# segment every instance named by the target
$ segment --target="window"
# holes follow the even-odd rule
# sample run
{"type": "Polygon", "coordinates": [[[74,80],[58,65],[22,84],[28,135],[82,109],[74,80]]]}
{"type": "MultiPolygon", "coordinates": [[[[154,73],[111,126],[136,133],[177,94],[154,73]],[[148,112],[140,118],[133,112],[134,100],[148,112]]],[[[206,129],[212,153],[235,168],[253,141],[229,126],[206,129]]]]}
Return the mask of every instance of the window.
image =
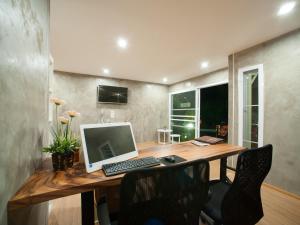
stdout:
{"type": "Polygon", "coordinates": [[[193,91],[189,91],[181,93],[171,94],[171,100],[170,105],[171,103],[170,116],[170,127],[173,131],[174,134],[180,134],[181,136],[181,141],[185,141],[190,140],[195,138],[196,128],[195,130],[196,124],[196,90],[191,90],[193,91]]]}
{"type": "Polygon", "coordinates": [[[263,65],[259,65],[257,66],[243,68],[239,70],[239,145],[249,148],[254,148],[259,147],[263,145],[263,65]]]}

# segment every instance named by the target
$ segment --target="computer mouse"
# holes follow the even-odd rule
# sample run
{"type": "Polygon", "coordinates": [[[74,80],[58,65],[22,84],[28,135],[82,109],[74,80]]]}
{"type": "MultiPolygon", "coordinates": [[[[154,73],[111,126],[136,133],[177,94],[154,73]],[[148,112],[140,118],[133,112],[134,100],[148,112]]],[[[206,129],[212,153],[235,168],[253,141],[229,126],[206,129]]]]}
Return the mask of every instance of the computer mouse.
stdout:
{"type": "Polygon", "coordinates": [[[173,163],[175,162],[175,157],[173,156],[167,156],[163,158],[168,162],[173,163]]]}

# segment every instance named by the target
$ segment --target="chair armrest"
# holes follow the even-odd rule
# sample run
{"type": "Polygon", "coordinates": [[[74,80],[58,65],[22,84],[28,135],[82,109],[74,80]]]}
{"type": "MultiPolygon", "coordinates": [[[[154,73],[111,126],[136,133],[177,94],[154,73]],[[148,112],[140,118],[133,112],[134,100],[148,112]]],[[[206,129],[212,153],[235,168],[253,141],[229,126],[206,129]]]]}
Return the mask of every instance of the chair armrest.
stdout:
{"type": "Polygon", "coordinates": [[[99,223],[102,225],[111,225],[111,221],[110,220],[108,208],[106,199],[105,197],[101,197],[97,205],[97,212],[99,223]]]}

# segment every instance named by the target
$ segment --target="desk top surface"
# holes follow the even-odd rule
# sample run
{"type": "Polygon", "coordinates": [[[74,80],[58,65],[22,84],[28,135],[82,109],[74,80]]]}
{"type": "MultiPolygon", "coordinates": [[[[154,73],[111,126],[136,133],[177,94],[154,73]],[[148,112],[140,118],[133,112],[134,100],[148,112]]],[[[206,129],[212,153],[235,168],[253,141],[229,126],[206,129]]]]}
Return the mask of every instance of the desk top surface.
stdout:
{"type": "MultiPolygon", "coordinates": [[[[102,170],[91,173],[86,173],[85,168],[83,164],[78,164],[65,171],[60,171],[54,172],[51,166],[36,171],[33,175],[28,178],[24,184],[8,203],[8,209],[13,210],[33,204],[39,203],[66,196],[80,193],[92,190],[98,187],[105,186],[115,185],[119,184],[124,174],[121,174],[109,177],[105,176],[102,170]]],[[[180,144],[159,145],[139,150],[139,158],[142,157],[152,156],[157,157],[163,157],[169,155],[177,155],[189,161],[199,159],[206,159],[210,161],[237,154],[246,149],[243,147],[226,144],[213,145],[202,147],[196,146],[189,142],[178,143],[180,144]]]]}

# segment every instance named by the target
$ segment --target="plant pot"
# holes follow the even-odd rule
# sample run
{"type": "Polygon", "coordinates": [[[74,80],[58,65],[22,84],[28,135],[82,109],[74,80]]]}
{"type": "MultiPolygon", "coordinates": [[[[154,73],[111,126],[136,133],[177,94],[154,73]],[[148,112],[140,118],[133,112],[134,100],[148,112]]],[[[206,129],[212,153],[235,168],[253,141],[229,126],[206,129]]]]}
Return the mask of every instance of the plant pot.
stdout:
{"type": "Polygon", "coordinates": [[[71,152],[65,153],[65,157],[66,163],[67,168],[71,168],[73,166],[74,158],[74,152],[73,151],[71,152]]]}
{"type": "Polygon", "coordinates": [[[52,161],[53,169],[56,171],[62,171],[73,166],[73,162],[74,154],[73,152],[68,152],[66,153],[53,153],[52,156],[52,161]]]}
{"type": "Polygon", "coordinates": [[[74,163],[77,162],[79,162],[79,148],[75,148],[73,152],[74,152],[74,163]]]}
{"type": "Polygon", "coordinates": [[[53,153],[52,156],[52,162],[53,168],[55,171],[64,170],[66,169],[66,164],[65,155],[62,153],[53,153]]]}

